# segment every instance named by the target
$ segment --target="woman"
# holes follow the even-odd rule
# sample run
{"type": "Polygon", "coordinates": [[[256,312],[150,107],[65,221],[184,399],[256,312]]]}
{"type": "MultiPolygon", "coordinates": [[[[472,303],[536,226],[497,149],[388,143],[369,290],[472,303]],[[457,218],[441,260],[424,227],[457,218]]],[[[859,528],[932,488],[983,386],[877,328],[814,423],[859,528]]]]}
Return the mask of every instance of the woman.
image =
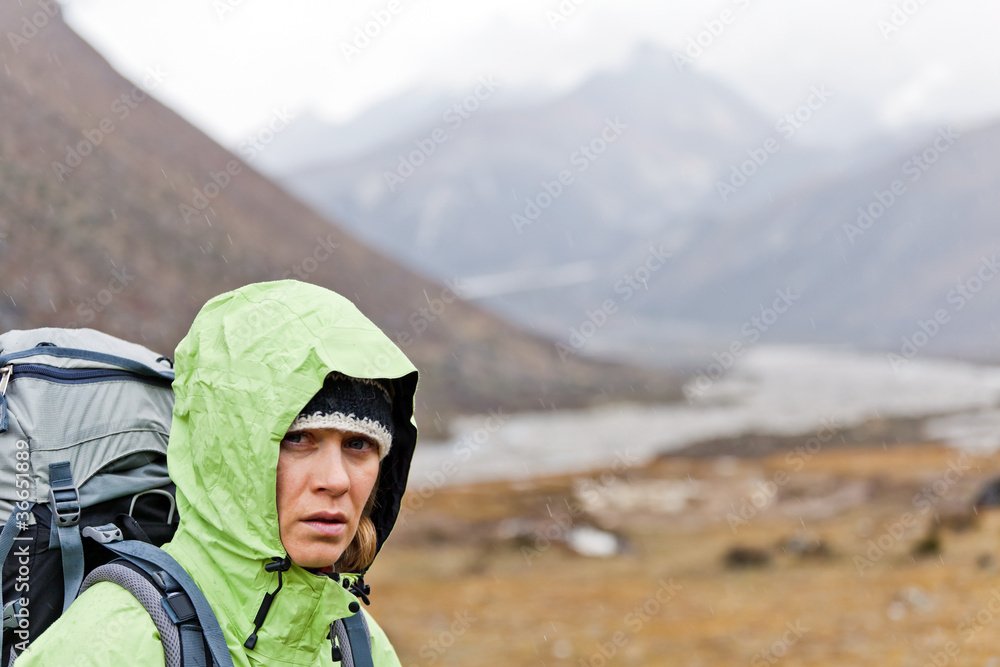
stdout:
{"type": "MultiPolygon", "coordinates": [[[[176,484],[180,524],[174,537],[164,548],[187,570],[208,599],[220,623],[235,665],[332,665],[331,623],[354,613],[366,587],[358,581],[389,534],[398,513],[417,434],[412,415],[417,372],[399,349],[346,299],[326,289],[292,280],[251,285],[214,298],[205,305],[176,351],[175,407],[168,449],[169,473],[176,484]],[[276,561],[288,570],[274,572],[276,561]]],[[[107,582],[88,589],[16,662],[18,667],[69,665],[164,665],[163,648],[150,616],[127,591],[107,582]]],[[[375,666],[400,664],[381,629],[366,615],[375,666]]]]}

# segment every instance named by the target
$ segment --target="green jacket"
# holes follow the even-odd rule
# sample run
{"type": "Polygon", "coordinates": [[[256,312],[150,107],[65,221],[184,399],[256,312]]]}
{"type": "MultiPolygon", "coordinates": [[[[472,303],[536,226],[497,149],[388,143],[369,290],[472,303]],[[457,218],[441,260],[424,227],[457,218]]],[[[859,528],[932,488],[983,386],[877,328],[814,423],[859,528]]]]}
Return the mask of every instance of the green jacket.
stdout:
{"type": "MultiPolygon", "coordinates": [[[[292,565],[267,615],[254,650],[243,648],[265,593],[276,590],[278,575],[263,570],[273,557],[286,556],[279,537],[276,501],[276,468],[280,442],[288,426],[333,369],[354,377],[391,379],[395,396],[393,417],[395,434],[391,451],[381,464],[378,495],[373,517],[381,548],[397,517],[417,434],[412,412],[418,373],[398,347],[344,298],[324,288],[290,280],[250,285],[214,298],[205,305],[176,351],[175,407],[168,449],[169,473],[176,484],[180,524],[174,539],[164,547],[189,573],[207,597],[223,629],[235,665],[331,665],[330,623],[351,614],[347,606],[357,598],[331,579],[292,565]]],[[[16,660],[17,667],[164,665],[163,650],[151,618],[130,593],[108,582],[90,588],[16,660]]],[[[375,666],[400,665],[391,644],[369,615],[375,666]]]]}

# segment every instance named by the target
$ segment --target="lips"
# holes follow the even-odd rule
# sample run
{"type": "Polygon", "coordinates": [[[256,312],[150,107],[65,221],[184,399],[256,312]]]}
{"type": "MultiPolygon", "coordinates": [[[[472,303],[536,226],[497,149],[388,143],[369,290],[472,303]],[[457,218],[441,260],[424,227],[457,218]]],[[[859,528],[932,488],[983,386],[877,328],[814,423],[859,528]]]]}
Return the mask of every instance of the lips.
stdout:
{"type": "Polygon", "coordinates": [[[336,536],[342,534],[346,528],[347,521],[346,517],[343,513],[323,512],[317,512],[306,517],[302,522],[313,530],[324,536],[336,536]]]}

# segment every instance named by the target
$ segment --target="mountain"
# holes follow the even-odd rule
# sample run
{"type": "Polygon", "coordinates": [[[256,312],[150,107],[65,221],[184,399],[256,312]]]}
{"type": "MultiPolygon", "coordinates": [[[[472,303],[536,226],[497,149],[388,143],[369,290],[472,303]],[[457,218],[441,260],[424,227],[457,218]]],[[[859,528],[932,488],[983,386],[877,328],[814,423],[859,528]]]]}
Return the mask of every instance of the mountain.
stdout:
{"type": "MultiPolygon", "coordinates": [[[[600,262],[651,236],[667,234],[678,244],[694,231],[683,214],[715,194],[715,181],[748,150],[773,133],[772,123],[722,84],[704,76],[679,70],[671,54],[646,45],[623,70],[600,73],[567,94],[517,106],[503,103],[504,84],[485,78],[440,106],[437,117],[403,136],[349,159],[329,150],[326,162],[317,161],[313,151],[296,168],[263,155],[264,169],[319,210],[342,220],[364,239],[419,270],[441,278],[557,265],[583,258],[600,262]]],[[[800,165],[785,164],[757,183],[758,190],[800,173],[800,165]]],[[[338,130],[345,135],[371,121],[368,113],[338,130]]],[[[280,146],[293,141],[291,133],[274,140],[280,146]]]]}
{"type": "Polygon", "coordinates": [[[418,413],[426,433],[443,432],[451,415],[498,408],[519,409],[580,405],[604,399],[677,396],[677,383],[667,375],[560,355],[551,341],[524,332],[477,307],[453,298],[453,289],[405,269],[318,215],[256,171],[253,156],[244,163],[150,96],[163,74],[152,67],[138,86],[124,79],[62,22],[56,2],[0,3],[0,170],[0,330],[46,326],[90,326],[170,354],[202,304],[212,296],[247,283],[294,276],[344,293],[401,345],[423,373],[418,413]]]}
{"type": "Polygon", "coordinates": [[[773,341],[848,342],[859,347],[903,354],[934,353],[995,360],[1000,291],[1000,236],[994,218],[1000,199],[1000,159],[993,147],[1000,148],[1000,123],[969,130],[944,125],[926,132],[910,148],[862,171],[821,179],[766,206],[704,220],[697,234],[664,273],[664,282],[683,280],[683,291],[651,293],[636,310],[653,320],[676,319],[704,322],[743,340],[739,327],[774,301],[778,289],[791,289],[799,295],[793,307],[764,336],[773,341]]]}
{"type": "Polygon", "coordinates": [[[901,134],[883,133],[848,151],[821,150],[800,142],[812,119],[857,102],[818,85],[803,92],[801,103],[779,119],[768,119],[718,81],[677,67],[671,54],[644,46],[623,69],[600,73],[565,95],[525,106],[496,108],[488,94],[452,129],[447,105],[436,122],[350,158],[315,162],[276,174],[283,184],[320,209],[335,214],[364,239],[405,263],[438,278],[466,276],[485,307],[557,337],[586,353],[615,355],[646,363],[698,364],[734,343],[778,342],[839,344],[884,351],[996,357],[993,288],[963,295],[964,286],[996,245],[991,215],[1000,165],[991,157],[1000,129],[986,127],[955,138],[946,128],[912,128],[901,134]],[[652,272],[642,267],[655,251],[670,257],[652,272]],[[605,323],[596,308],[609,302],[616,312],[605,323]],[[781,317],[772,318],[775,301],[781,298],[781,317]]]}
{"type": "Polygon", "coordinates": [[[270,144],[261,160],[261,167],[267,174],[303,169],[332,160],[342,161],[354,158],[392,141],[402,139],[436,120],[439,109],[450,101],[444,93],[422,89],[415,89],[368,109],[349,125],[332,125],[308,112],[303,113],[270,144]]]}
{"type": "MultiPolygon", "coordinates": [[[[1000,160],[993,148],[1000,148],[1000,124],[967,129],[944,125],[907,137],[911,145],[875,160],[873,155],[849,169],[828,169],[771,201],[752,206],[710,210],[697,215],[696,230],[629,304],[630,324],[623,318],[603,330],[589,351],[622,358],[687,360],[701,366],[726,355],[735,343],[744,349],[762,343],[800,343],[847,346],[886,353],[886,361],[897,368],[918,355],[934,355],[997,362],[1000,295],[1000,234],[993,218],[1000,202],[1000,160]]],[[[593,299],[582,286],[563,289],[560,302],[579,305],[593,299]]],[[[543,308],[537,295],[532,302],[523,296],[518,306],[524,310],[543,308]]]]}

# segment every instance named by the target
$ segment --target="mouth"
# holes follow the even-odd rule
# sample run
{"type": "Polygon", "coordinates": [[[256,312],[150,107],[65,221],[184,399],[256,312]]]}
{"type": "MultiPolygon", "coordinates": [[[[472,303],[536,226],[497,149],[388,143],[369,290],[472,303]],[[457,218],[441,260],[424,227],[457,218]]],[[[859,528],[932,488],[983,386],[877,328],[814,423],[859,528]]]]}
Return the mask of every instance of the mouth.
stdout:
{"type": "Polygon", "coordinates": [[[320,512],[307,516],[302,522],[318,533],[325,536],[336,536],[342,534],[346,528],[347,523],[346,516],[342,513],[320,512]]]}

